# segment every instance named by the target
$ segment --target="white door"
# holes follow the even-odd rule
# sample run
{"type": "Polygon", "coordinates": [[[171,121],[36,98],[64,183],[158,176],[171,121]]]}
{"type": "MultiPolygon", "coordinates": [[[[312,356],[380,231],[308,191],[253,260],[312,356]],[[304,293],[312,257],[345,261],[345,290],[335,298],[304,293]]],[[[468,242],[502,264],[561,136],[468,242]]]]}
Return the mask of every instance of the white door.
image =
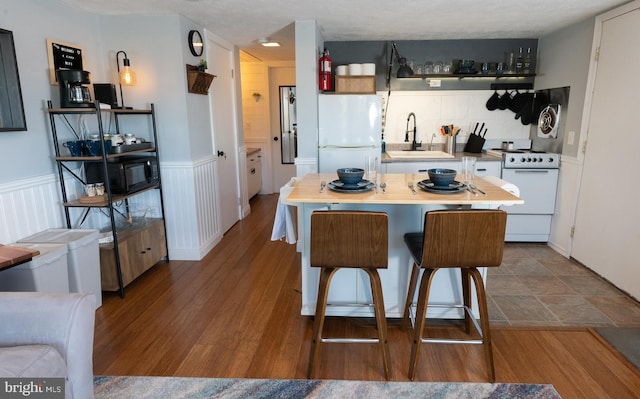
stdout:
{"type": "Polygon", "coordinates": [[[621,73],[626,69],[640,65],[640,46],[630,44],[630,38],[640,38],[640,12],[636,3],[636,9],[603,22],[588,132],[588,137],[577,209],[574,238],[571,255],[578,260],[636,298],[640,298],[640,270],[637,259],[637,247],[640,242],[640,207],[637,202],[640,191],[634,173],[640,169],[640,141],[638,133],[640,118],[638,95],[640,91],[640,79],[621,73]]]}
{"type": "Polygon", "coordinates": [[[235,116],[235,97],[233,69],[233,52],[228,49],[209,39],[207,45],[208,72],[216,76],[209,90],[214,138],[214,153],[217,157],[216,168],[217,187],[219,191],[217,195],[219,201],[218,212],[218,218],[221,222],[221,231],[225,232],[235,224],[240,218],[240,190],[238,170],[237,147],[235,116]]]}

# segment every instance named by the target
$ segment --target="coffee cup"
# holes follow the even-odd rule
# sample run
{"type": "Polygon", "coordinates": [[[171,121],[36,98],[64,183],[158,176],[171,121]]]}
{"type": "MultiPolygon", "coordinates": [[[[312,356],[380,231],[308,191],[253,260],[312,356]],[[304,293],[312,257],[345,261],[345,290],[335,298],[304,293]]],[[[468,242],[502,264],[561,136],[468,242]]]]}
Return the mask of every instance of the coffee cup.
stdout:
{"type": "Polygon", "coordinates": [[[81,156],[82,154],[83,144],[81,140],[74,140],[72,141],[68,141],[63,143],[64,148],[65,146],[69,151],[71,156],[81,156]]]}

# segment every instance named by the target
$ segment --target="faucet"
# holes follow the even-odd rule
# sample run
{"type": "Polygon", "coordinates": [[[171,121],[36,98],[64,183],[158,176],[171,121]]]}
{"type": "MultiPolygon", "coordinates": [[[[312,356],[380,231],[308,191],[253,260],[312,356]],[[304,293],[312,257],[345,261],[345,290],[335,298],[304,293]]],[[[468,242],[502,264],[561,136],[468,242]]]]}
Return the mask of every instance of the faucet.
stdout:
{"type": "Polygon", "coordinates": [[[417,144],[416,137],[416,133],[417,129],[416,124],[416,118],[415,114],[412,112],[408,115],[407,119],[407,123],[405,135],[405,142],[409,142],[409,133],[411,132],[409,129],[409,123],[412,116],[413,118],[413,139],[411,147],[411,150],[414,151],[422,145],[422,142],[418,143],[417,144]]]}

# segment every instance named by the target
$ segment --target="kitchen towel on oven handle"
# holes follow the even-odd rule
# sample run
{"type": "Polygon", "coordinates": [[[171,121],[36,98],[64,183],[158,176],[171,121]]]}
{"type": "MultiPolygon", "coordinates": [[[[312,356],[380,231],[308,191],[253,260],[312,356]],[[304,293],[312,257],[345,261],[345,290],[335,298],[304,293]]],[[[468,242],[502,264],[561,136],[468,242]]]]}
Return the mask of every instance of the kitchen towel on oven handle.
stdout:
{"type": "Polygon", "coordinates": [[[514,195],[518,197],[520,196],[520,192],[519,188],[515,185],[499,178],[494,176],[485,176],[484,179],[489,182],[514,195]]]}

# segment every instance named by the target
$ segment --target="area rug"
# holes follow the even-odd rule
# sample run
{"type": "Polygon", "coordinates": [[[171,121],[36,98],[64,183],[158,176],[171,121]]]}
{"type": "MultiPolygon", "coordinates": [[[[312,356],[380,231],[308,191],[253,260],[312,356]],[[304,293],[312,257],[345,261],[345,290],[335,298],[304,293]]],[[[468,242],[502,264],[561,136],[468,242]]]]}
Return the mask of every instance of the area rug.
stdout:
{"type": "Polygon", "coordinates": [[[94,381],[95,399],[188,399],[223,398],[235,399],[256,398],[310,399],[315,398],[321,399],[332,398],[361,398],[366,399],[391,398],[472,399],[530,399],[554,399],[561,398],[552,385],[534,384],[444,383],[416,382],[383,382],[320,380],[229,379],[165,377],[95,376],[94,381]]]}

